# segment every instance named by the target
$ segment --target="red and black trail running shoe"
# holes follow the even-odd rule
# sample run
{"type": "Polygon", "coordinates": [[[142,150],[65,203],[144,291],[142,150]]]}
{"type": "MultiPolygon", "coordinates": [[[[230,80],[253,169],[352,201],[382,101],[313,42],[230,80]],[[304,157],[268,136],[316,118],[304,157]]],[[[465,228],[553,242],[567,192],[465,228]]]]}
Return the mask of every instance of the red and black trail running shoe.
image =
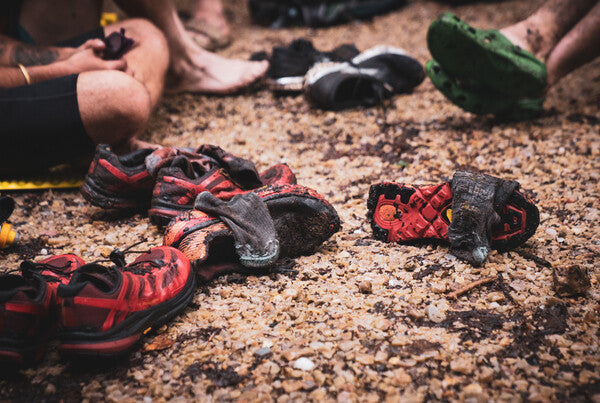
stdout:
{"type": "Polygon", "coordinates": [[[43,278],[34,273],[28,277],[12,274],[0,275],[0,362],[13,364],[18,366],[30,364],[41,359],[46,349],[48,340],[55,329],[57,324],[57,311],[53,293],[49,288],[43,278]]]}
{"type": "MultiPolygon", "coordinates": [[[[340,229],[340,219],[334,207],[315,191],[300,185],[265,186],[254,191],[265,203],[274,224],[280,248],[279,257],[294,257],[313,253],[328,239],[340,229]]],[[[240,266],[235,250],[232,231],[220,220],[198,210],[190,210],[181,214],[171,221],[165,231],[164,244],[178,248],[186,255],[201,278],[207,281],[221,274],[233,271],[240,266]]]]}
{"type": "Polygon", "coordinates": [[[194,295],[196,280],[191,271],[188,259],[178,250],[168,247],[157,247],[136,258],[134,262],[123,267],[109,266],[92,263],[83,266],[74,272],[68,285],[59,285],[58,294],[62,301],[60,320],[61,329],[59,350],[67,355],[112,357],[126,352],[148,332],[163,325],[187,306],[194,295]]]}
{"type": "Polygon", "coordinates": [[[96,153],[81,187],[81,192],[85,199],[96,206],[106,209],[128,209],[148,206],[154,184],[154,180],[145,163],[146,158],[156,150],[150,148],[137,150],[131,153],[120,156],[116,155],[108,145],[102,144],[97,146],[96,153]]]}
{"type": "Polygon", "coordinates": [[[171,167],[160,169],[154,190],[149,214],[153,222],[160,225],[166,225],[173,218],[181,213],[192,209],[196,196],[203,192],[208,191],[221,200],[229,200],[238,194],[248,193],[258,187],[272,185],[295,184],[297,179],[287,164],[280,164],[273,166],[260,174],[258,178],[259,182],[254,186],[249,187],[241,184],[230,176],[226,170],[216,167],[200,174],[190,161],[182,160],[178,163],[174,162],[171,167]]]}
{"type": "Polygon", "coordinates": [[[42,277],[47,283],[52,292],[56,293],[59,284],[67,284],[70,280],[71,276],[75,270],[85,264],[84,260],[78,256],[71,254],[64,254],[50,257],[38,262],[25,261],[21,263],[20,268],[21,272],[24,277],[28,277],[34,273],[42,277]]]}
{"type": "MultiPolygon", "coordinates": [[[[389,182],[371,185],[367,206],[368,210],[367,217],[371,224],[375,238],[385,242],[405,242],[426,239],[434,239],[447,240],[448,227],[452,221],[452,205],[453,197],[450,182],[432,186],[418,186],[389,182]]],[[[515,190],[509,198],[500,215],[501,221],[492,228],[491,246],[496,249],[503,250],[513,248],[527,241],[535,232],[539,223],[539,210],[521,191],[515,190]]]]}

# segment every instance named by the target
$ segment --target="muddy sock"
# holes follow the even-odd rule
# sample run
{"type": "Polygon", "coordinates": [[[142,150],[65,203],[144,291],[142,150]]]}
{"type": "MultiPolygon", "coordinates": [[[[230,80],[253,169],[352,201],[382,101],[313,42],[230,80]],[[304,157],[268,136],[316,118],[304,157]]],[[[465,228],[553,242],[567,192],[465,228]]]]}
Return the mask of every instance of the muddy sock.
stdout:
{"type": "Polygon", "coordinates": [[[263,200],[253,192],[242,195],[237,195],[228,202],[218,199],[209,192],[205,191],[197,196],[194,208],[221,219],[232,230],[235,243],[236,251],[240,259],[240,263],[249,267],[265,267],[271,265],[277,260],[279,253],[279,244],[273,221],[263,200]]]}
{"type": "Polygon", "coordinates": [[[500,220],[499,214],[510,196],[519,186],[518,182],[504,180],[487,175],[463,171],[457,171],[452,179],[451,186],[453,195],[452,212],[452,221],[448,229],[448,236],[451,246],[451,252],[458,257],[465,260],[475,266],[482,264],[486,259],[491,248],[491,227],[500,220]]]}

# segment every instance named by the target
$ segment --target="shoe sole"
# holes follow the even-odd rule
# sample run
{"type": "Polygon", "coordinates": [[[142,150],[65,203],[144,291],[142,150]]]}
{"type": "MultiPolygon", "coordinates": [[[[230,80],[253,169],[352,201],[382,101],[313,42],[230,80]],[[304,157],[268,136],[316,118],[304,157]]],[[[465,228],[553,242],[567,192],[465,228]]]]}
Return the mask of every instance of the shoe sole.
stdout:
{"type": "MultiPolygon", "coordinates": [[[[447,231],[451,221],[452,193],[451,188],[448,182],[439,185],[424,187],[389,182],[371,186],[367,205],[368,209],[367,217],[371,224],[375,238],[385,242],[407,242],[426,239],[448,240],[447,231]]],[[[500,216],[501,222],[492,228],[492,239],[491,246],[498,250],[505,250],[513,248],[526,242],[535,232],[539,223],[539,212],[536,206],[519,191],[515,191],[509,199],[500,216]]]]}
{"type": "Polygon", "coordinates": [[[80,189],[80,192],[87,201],[96,206],[105,209],[137,209],[147,207],[150,201],[151,195],[151,191],[145,192],[138,197],[120,197],[114,194],[108,194],[101,186],[97,185],[93,179],[88,176],[87,175],[80,189]]]}
{"type": "Polygon", "coordinates": [[[540,116],[543,110],[544,98],[520,99],[490,90],[484,91],[483,90],[477,91],[460,87],[454,78],[447,74],[438,62],[434,60],[430,60],[426,65],[426,71],[435,87],[449,100],[454,104],[466,111],[479,115],[491,114],[503,119],[516,121],[532,119],[540,116]]]}
{"type": "Polygon", "coordinates": [[[189,305],[195,293],[196,287],[196,277],[194,272],[190,270],[190,275],[182,291],[175,297],[156,306],[134,314],[106,332],[64,332],[60,335],[61,343],[58,348],[61,353],[67,356],[86,357],[113,357],[125,354],[146,334],[152,330],[161,327],[189,305]]]}
{"type": "Polygon", "coordinates": [[[38,361],[42,358],[47,348],[47,341],[41,341],[34,345],[32,345],[22,340],[18,340],[6,338],[2,338],[0,341],[0,363],[5,363],[15,365],[19,367],[25,366],[38,361]]]}
{"type": "Polygon", "coordinates": [[[547,78],[546,66],[532,54],[521,49],[514,45],[498,31],[492,30],[479,30],[470,26],[451,13],[445,13],[440,17],[432,22],[428,30],[427,39],[428,47],[433,58],[441,64],[447,72],[461,79],[468,79],[484,84],[498,92],[519,97],[539,97],[543,92],[546,86],[547,78]]]}

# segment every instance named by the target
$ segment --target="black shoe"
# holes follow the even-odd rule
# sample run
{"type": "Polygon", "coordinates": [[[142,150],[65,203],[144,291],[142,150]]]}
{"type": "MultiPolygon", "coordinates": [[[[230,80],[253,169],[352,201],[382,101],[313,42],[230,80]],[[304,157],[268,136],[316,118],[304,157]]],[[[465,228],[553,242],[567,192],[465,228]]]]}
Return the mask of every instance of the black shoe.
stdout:
{"type": "Polygon", "coordinates": [[[323,52],[315,49],[311,41],[301,38],[293,41],[288,46],[277,47],[273,47],[272,53],[270,57],[266,52],[260,52],[252,55],[251,60],[269,60],[270,66],[266,76],[267,85],[272,91],[279,92],[301,92],[303,87],[305,73],[317,63],[332,61],[337,62],[344,62],[349,61],[360,53],[358,49],[352,44],[345,44],[337,47],[329,52],[323,52]]]}
{"type": "Polygon", "coordinates": [[[366,51],[353,58],[349,63],[325,64],[317,64],[307,73],[305,81],[305,93],[308,99],[320,108],[336,110],[360,106],[373,106],[379,104],[385,99],[396,93],[408,92],[423,81],[425,74],[421,64],[416,60],[408,56],[402,49],[385,46],[377,46],[366,51]]]}

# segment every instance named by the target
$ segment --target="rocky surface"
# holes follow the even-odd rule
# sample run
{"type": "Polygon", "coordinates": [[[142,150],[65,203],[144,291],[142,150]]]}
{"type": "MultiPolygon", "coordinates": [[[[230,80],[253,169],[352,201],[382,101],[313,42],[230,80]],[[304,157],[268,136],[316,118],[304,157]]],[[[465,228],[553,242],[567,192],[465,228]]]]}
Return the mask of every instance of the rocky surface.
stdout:
{"type": "MultiPolygon", "coordinates": [[[[470,115],[449,104],[427,80],[411,94],[397,96],[383,107],[331,113],[312,109],[301,96],[278,98],[264,90],[232,97],[177,96],[164,99],[144,137],[163,144],[192,146],[210,142],[257,162],[261,169],[280,162],[289,163],[301,183],[319,190],[336,206],[344,227],[314,255],[297,259],[294,273],[257,276],[227,275],[199,289],[192,305],[168,325],[145,338],[139,349],[122,361],[103,365],[93,362],[75,363],[60,358],[53,345],[40,365],[4,376],[0,381],[0,399],[40,401],[184,401],[189,399],[228,401],[364,401],[393,400],[600,401],[600,243],[598,185],[600,174],[600,59],[568,76],[548,93],[546,116],[526,123],[506,123],[470,115]],[[535,235],[524,245],[509,253],[492,252],[485,266],[476,269],[450,256],[446,245],[392,245],[373,240],[365,215],[369,185],[382,180],[430,184],[451,178],[455,169],[467,167],[520,182],[541,210],[541,224],[535,235]],[[573,272],[587,271],[591,285],[585,294],[561,297],[554,292],[553,270],[573,272]],[[494,275],[498,279],[454,299],[448,295],[471,282],[494,275]]],[[[130,216],[106,213],[86,203],[76,190],[16,194],[18,209],[11,221],[22,233],[22,242],[12,250],[0,252],[3,267],[15,268],[22,259],[38,260],[51,254],[75,253],[90,261],[106,257],[113,248],[122,248],[142,240],[148,246],[162,244],[162,235],[143,213],[130,216]]],[[[382,42],[405,48],[423,63],[429,58],[424,37],[429,21],[448,7],[439,3],[415,1],[397,12],[367,22],[320,30],[296,29],[273,31],[251,26],[243,1],[226,1],[238,40],[223,54],[243,57],[305,35],[323,50],[344,42],[354,42],[361,50],[382,42]]],[[[452,9],[478,27],[502,27],[528,15],[540,2],[507,1],[495,4],[476,4],[452,9]]]]}

